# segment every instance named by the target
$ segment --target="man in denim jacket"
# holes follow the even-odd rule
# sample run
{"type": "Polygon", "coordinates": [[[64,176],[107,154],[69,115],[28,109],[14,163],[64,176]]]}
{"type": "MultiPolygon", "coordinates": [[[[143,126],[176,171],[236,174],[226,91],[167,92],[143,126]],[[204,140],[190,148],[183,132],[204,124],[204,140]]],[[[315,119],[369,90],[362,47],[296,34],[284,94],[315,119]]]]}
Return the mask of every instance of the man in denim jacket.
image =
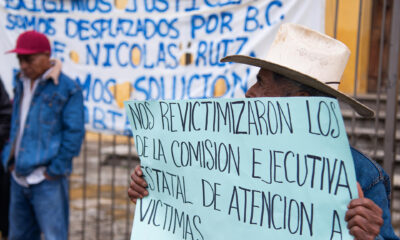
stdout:
{"type": "MultiPolygon", "coordinates": [[[[373,111],[361,103],[337,90],[339,83],[350,53],[347,47],[343,43],[324,35],[296,24],[283,24],[279,30],[278,34],[273,43],[265,60],[241,55],[234,55],[223,58],[220,62],[232,62],[260,67],[257,77],[257,81],[246,93],[247,98],[258,97],[322,96],[336,98],[349,104],[362,116],[370,117],[374,115],[373,111]]],[[[359,198],[353,200],[349,203],[345,218],[350,233],[357,240],[364,240],[399,239],[394,233],[391,222],[390,209],[390,184],[389,177],[377,163],[369,159],[355,149],[351,148],[358,184],[359,198]]],[[[143,173],[139,165],[137,166],[131,176],[131,182],[128,195],[135,204],[137,199],[148,195],[147,184],[143,177],[143,173]]]]}
{"type": "Polygon", "coordinates": [[[34,31],[29,31],[21,34],[17,40],[16,48],[10,51],[17,54],[20,66],[21,72],[16,75],[11,129],[9,141],[5,147],[2,156],[2,161],[4,168],[10,170],[12,175],[11,185],[10,212],[9,216],[10,224],[9,239],[40,239],[42,232],[46,240],[61,239],[67,239],[68,235],[69,205],[67,176],[71,173],[73,157],[78,155],[84,134],[84,116],[82,91],[75,82],[61,72],[61,62],[50,59],[51,50],[49,41],[45,35],[34,31]]]}

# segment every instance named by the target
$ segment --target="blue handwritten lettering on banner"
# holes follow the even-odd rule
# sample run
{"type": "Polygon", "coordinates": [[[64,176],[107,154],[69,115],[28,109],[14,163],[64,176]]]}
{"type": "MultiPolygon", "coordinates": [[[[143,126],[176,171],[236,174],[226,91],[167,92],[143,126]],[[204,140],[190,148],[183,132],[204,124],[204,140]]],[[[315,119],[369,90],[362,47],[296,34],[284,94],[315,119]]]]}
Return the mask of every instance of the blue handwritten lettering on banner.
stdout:
{"type": "Polygon", "coordinates": [[[86,45],[86,64],[105,67],[113,67],[117,66],[122,67],[142,68],[149,69],[157,68],[168,69],[176,69],[179,65],[177,54],[178,46],[174,43],[167,43],[161,42],[152,46],[146,43],[140,44],[124,42],[116,43],[97,43],[93,42],[86,45]],[[133,50],[138,50],[139,62],[135,64],[132,54],[133,50]],[[153,48],[153,52],[149,50],[153,48]]]}
{"type": "Polygon", "coordinates": [[[181,35],[177,26],[178,18],[167,19],[163,18],[157,20],[150,18],[124,19],[126,18],[110,19],[103,18],[91,19],[66,18],[65,23],[65,35],[70,39],[76,38],[82,41],[85,41],[91,39],[102,39],[105,37],[119,38],[117,37],[127,37],[131,38],[138,37],[142,37],[147,40],[157,37],[172,39],[177,39],[181,35]]]}
{"type": "Polygon", "coordinates": [[[34,30],[40,32],[41,32],[47,35],[52,36],[56,34],[56,30],[54,26],[55,24],[55,18],[53,17],[44,17],[28,15],[16,14],[8,13],[6,18],[7,20],[6,25],[6,29],[11,30],[23,30],[21,31],[34,30]]]}
{"type": "MultiPolygon", "coordinates": [[[[174,4],[174,1],[162,0],[151,0],[141,1],[133,0],[128,3],[128,5],[125,10],[127,12],[133,12],[144,11],[148,13],[162,13],[168,11],[171,7],[172,4],[174,4]],[[143,8],[138,8],[141,7],[143,8]]],[[[175,0],[177,8],[179,5],[179,1],[181,0],[175,0]]],[[[175,10],[178,11],[178,9],[175,10]]]]}
{"type": "Polygon", "coordinates": [[[354,166],[338,103],[335,99],[319,97],[315,98],[294,97],[290,98],[222,99],[213,99],[177,101],[125,101],[125,108],[131,124],[132,131],[144,176],[148,184],[149,196],[137,202],[131,239],[137,240],[148,239],[224,239],[241,240],[250,237],[254,239],[329,239],[333,236],[346,240],[352,239],[346,227],[344,218],[348,202],[357,196],[357,190],[354,166]]]}
{"type": "MultiPolygon", "coordinates": [[[[178,56],[179,50],[178,45],[174,42],[157,42],[137,44],[123,41],[121,42],[92,42],[86,44],[86,64],[90,65],[106,67],[115,67],[113,66],[151,69],[157,68],[166,69],[177,69],[179,66],[178,56]],[[134,62],[132,54],[136,50],[138,56],[138,62],[134,62]]],[[[241,54],[248,41],[248,37],[238,37],[234,38],[225,38],[206,41],[201,39],[195,47],[195,57],[194,62],[195,66],[208,66],[224,68],[227,64],[218,61],[229,54],[241,54]]]]}
{"type": "Polygon", "coordinates": [[[83,93],[84,100],[86,101],[111,105],[113,101],[114,98],[109,88],[114,85],[116,84],[116,80],[111,78],[112,79],[102,79],[94,77],[93,78],[91,73],[88,73],[85,79],[82,79],[79,77],[76,78],[76,81],[82,89],[83,93]]]}
{"type": "Polygon", "coordinates": [[[129,122],[122,110],[116,110],[112,108],[112,106],[105,105],[99,104],[86,104],[84,108],[85,122],[86,126],[97,131],[108,132],[120,135],[125,135],[130,136],[131,134],[129,127],[129,122]],[[124,126],[117,126],[122,122],[124,126]]]}
{"type": "Polygon", "coordinates": [[[249,6],[247,10],[246,19],[245,17],[244,31],[247,32],[252,32],[258,29],[259,27],[259,23],[256,18],[259,12],[259,11],[256,7],[252,6],[249,6]]]}
{"type": "Polygon", "coordinates": [[[83,78],[77,76],[75,80],[82,90],[85,104],[84,111],[86,128],[93,129],[96,131],[109,132],[114,134],[130,136],[131,134],[129,127],[129,121],[122,109],[115,109],[114,104],[114,96],[109,87],[116,85],[116,80],[112,78],[106,78],[106,79],[93,76],[90,72],[83,78]]]}
{"type": "Polygon", "coordinates": [[[283,5],[282,1],[271,1],[267,6],[264,14],[260,13],[260,11],[265,11],[262,9],[260,9],[254,6],[248,6],[247,9],[246,16],[244,22],[244,29],[242,29],[246,32],[253,32],[259,29],[261,29],[266,25],[269,27],[273,25],[277,24],[284,19],[284,15],[285,14],[281,13],[283,5]],[[272,19],[271,16],[275,14],[280,13],[279,19],[272,19]]]}
{"type": "Polygon", "coordinates": [[[167,1],[169,0],[133,0],[128,2],[128,4],[125,10],[127,12],[131,12],[162,13],[166,12],[170,10],[177,12],[191,12],[199,10],[200,6],[212,9],[226,6],[231,5],[238,5],[242,3],[242,0],[191,0],[187,1],[179,0],[167,1]]]}
{"type": "Polygon", "coordinates": [[[231,24],[233,19],[233,14],[230,12],[222,12],[218,14],[211,14],[207,17],[206,17],[202,15],[193,15],[191,18],[191,33],[192,39],[196,39],[196,32],[200,30],[201,29],[203,29],[203,32],[200,32],[201,36],[204,37],[204,34],[210,34],[215,32],[216,31],[221,34],[228,32],[232,32],[232,28],[231,24]]]}
{"type": "Polygon", "coordinates": [[[5,6],[7,9],[18,10],[25,10],[31,12],[56,13],[82,12],[95,13],[93,12],[105,13],[109,13],[112,9],[112,5],[109,1],[105,0],[92,0],[88,1],[76,0],[60,0],[56,1],[36,0],[5,0],[5,6]]]}
{"type": "Polygon", "coordinates": [[[226,64],[218,61],[229,54],[240,54],[243,48],[248,42],[248,37],[237,37],[235,38],[226,38],[215,40],[208,41],[202,40],[199,41],[197,48],[195,63],[196,66],[212,66],[225,67],[226,64]]]}
{"type": "MultiPolygon", "coordinates": [[[[88,1],[76,0],[61,0],[57,1],[51,0],[5,0],[5,8],[12,10],[23,10],[34,13],[62,14],[69,13],[95,13],[106,14],[111,12],[115,9],[112,1],[108,0],[92,0],[88,1]]],[[[129,0],[124,10],[125,12],[130,13],[144,12],[153,14],[164,13],[171,10],[177,13],[180,12],[194,12],[200,10],[200,7],[205,8],[213,9],[225,7],[230,5],[235,6],[242,4],[242,0],[190,0],[186,2],[179,0],[170,1],[166,0],[129,0]]],[[[282,1],[271,1],[276,5],[282,1]]]]}
{"type": "Polygon", "coordinates": [[[244,94],[248,88],[248,80],[250,73],[250,69],[246,69],[245,73],[232,71],[224,74],[216,74],[212,72],[207,72],[167,76],[154,76],[142,75],[137,77],[134,81],[133,86],[135,90],[137,99],[155,100],[168,99],[192,99],[201,98],[201,99],[213,97],[214,92],[217,81],[222,80],[224,81],[227,89],[223,97],[234,97],[235,92],[241,92],[244,94]]]}
{"type": "MultiPolygon", "coordinates": [[[[199,7],[204,5],[210,8],[217,8],[226,6],[231,5],[237,5],[241,4],[242,0],[219,0],[215,1],[207,0],[191,0],[191,4],[189,4],[189,6],[185,8],[185,11],[188,12],[196,11],[200,9],[201,8],[199,7]]],[[[180,3],[177,3],[177,7],[179,4],[180,3]]]]}
{"type": "MultiPolygon", "coordinates": [[[[265,16],[266,22],[268,26],[269,26],[273,25],[277,23],[277,21],[272,22],[270,17],[271,13],[271,9],[276,8],[282,8],[283,6],[283,5],[282,1],[271,1],[268,5],[266,9],[265,16]]],[[[284,15],[281,15],[280,18],[280,20],[282,20],[284,19],[284,15]]]]}
{"type": "Polygon", "coordinates": [[[56,40],[52,42],[52,57],[57,59],[61,59],[59,60],[64,61],[64,54],[66,45],[67,44],[56,40]]]}
{"type": "Polygon", "coordinates": [[[110,12],[112,10],[112,6],[110,2],[106,0],[96,0],[88,1],[72,0],[71,5],[72,3],[72,10],[78,9],[77,10],[85,12],[86,11],[91,13],[95,12],[106,13],[110,12]]]}

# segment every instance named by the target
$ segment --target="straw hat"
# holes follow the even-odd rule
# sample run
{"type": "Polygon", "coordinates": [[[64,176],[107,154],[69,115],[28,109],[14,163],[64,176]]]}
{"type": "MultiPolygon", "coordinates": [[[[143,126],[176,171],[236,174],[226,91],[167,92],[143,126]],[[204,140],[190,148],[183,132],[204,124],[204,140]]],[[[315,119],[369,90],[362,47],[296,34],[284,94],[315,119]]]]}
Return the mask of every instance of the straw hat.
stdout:
{"type": "Polygon", "coordinates": [[[350,52],[347,46],[341,42],[328,36],[302,26],[296,24],[288,23],[282,24],[272,45],[265,59],[261,59],[240,55],[233,55],[222,58],[220,62],[235,62],[255,66],[278,73],[302,84],[306,85],[335,97],[340,100],[349,104],[356,112],[365,117],[373,117],[375,112],[355,99],[339,91],[338,88],[341,78],[349,57],[350,52]]]}

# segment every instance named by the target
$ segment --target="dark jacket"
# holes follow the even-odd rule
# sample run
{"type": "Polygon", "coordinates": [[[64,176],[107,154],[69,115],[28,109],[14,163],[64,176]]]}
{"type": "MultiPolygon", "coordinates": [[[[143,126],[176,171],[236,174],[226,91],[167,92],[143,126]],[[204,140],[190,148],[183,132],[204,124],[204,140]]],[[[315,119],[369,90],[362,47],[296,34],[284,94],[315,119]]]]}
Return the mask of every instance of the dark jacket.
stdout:
{"type": "Polygon", "coordinates": [[[357,180],[361,186],[365,197],[370,199],[382,209],[383,213],[383,217],[384,223],[380,230],[380,234],[375,240],[399,240],[399,237],[396,236],[393,229],[391,221],[390,206],[390,197],[391,193],[390,189],[390,181],[389,177],[379,164],[372,160],[371,160],[355,149],[351,148],[352,155],[353,157],[357,180]]]}
{"type": "Polygon", "coordinates": [[[0,78],[0,152],[1,152],[9,136],[10,124],[11,119],[12,107],[11,102],[3,84],[3,83],[0,78]]]}
{"type": "MultiPolygon", "coordinates": [[[[10,124],[11,120],[12,107],[11,102],[2,82],[0,78],[0,154],[3,148],[9,137],[10,124]]],[[[8,220],[9,198],[9,186],[10,174],[3,169],[2,165],[0,165],[0,226],[0,231],[3,237],[7,237],[8,233],[8,220]]]]}

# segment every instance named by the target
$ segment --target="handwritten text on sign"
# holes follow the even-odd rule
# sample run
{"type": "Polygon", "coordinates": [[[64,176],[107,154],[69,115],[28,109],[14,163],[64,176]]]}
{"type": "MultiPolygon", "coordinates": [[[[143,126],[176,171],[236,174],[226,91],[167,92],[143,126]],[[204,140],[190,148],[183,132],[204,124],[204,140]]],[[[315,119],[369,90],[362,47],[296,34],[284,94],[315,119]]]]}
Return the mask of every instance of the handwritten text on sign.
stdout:
{"type": "Polygon", "coordinates": [[[348,233],[344,219],[347,203],[353,198],[357,197],[356,182],[353,162],[343,122],[337,101],[330,98],[311,97],[293,97],[289,98],[220,99],[177,101],[132,101],[124,103],[130,119],[136,146],[150,194],[137,204],[132,235],[134,240],[149,239],[243,239],[250,236],[255,239],[352,239],[348,233]]]}

